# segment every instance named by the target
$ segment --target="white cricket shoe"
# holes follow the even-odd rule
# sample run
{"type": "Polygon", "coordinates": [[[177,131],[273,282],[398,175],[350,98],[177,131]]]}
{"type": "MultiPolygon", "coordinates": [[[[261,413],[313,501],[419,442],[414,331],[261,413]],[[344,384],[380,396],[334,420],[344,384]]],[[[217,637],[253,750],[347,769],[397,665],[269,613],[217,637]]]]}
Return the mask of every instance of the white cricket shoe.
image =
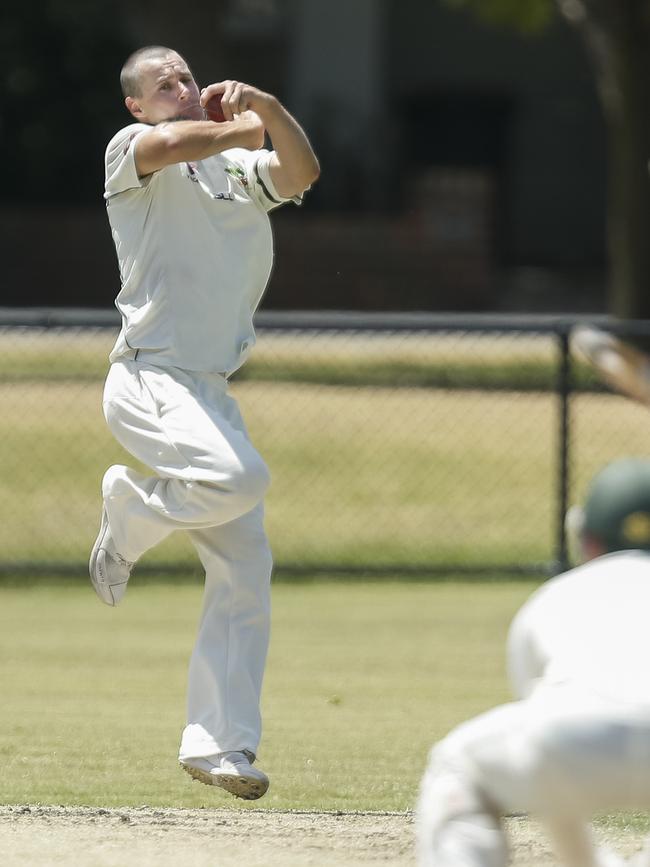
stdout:
{"type": "Polygon", "coordinates": [[[591,326],[580,326],[573,331],[571,337],[571,347],[588,361],[611,387],[629,397],[642,403],[650,405],[650,358],[646,354],[609,333],[591,326]]]}
{"type": "Polygon", "coordinates": [[[116,551],[114,541],[110,529],[105,506],[102,511],[101,523],[99,533],[92,549],[89,564],[89,572],[92,585],[100,599],[108,605],[115,606],[120,602],[126,591],[130,574],[134,564],[126,560],[116,551]]]}
{"type": "Polygon", "coordinates": [[[248,750],[242,751],[232,751],[216,754],[206,757],[189,758],[180,760],[181,767],[194,779],[207,785],[215,785],[235,796],[245,800],[254,800],[264,796],[269,786],[269,779],[262,771],[251,766],[255,757],[248,750]]]}

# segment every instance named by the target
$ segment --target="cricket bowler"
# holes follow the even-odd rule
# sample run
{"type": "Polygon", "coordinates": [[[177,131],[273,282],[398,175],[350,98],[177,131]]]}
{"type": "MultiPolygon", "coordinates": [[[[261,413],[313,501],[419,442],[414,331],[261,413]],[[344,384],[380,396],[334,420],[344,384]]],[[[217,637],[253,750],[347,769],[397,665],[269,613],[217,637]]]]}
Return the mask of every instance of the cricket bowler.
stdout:
{"type": "Polygon", "coordinates": [[[101,527],[90,557],[90,578],[100,600],[113,607],[123,598],[133,566],[145,552],[177,530],[188,534],[206,571],[203,608],[189,668],[187,719],[180,743],[179,763],[193,778],[247,800],[262,797],[270,782],[254,764],[261,732],[260,697],[269,633],[271,555],[263,524],[263,499],[270,479],[266,464],[251,442],[227,380],[244,363],[255,343],[253,316],[272,272],[273,246],[269,212],[288,202],[298,203],[319,174],[319,165],[304,131],[275,96],[243,83],[227,79],[200,89],[185,58],[165,46],[148,46],[130,55],[121,71],[121,86],[132,122],[114,135],[106,150],[105,200],[120,270],[121,288],[115,302],[123,318],[104,388],[103,407],[108,426],[119,443],[149,471],[115,464],[103,476],[101,527]],[[273,149],[263,147],[267,133],[273,149]]]}

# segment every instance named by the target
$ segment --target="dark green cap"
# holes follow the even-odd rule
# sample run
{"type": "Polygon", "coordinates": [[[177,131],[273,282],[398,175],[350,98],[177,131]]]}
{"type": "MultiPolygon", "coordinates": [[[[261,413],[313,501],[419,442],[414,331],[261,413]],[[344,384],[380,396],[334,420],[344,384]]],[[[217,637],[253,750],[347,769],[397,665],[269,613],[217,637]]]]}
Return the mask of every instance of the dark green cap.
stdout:
{"type": "Polygon", "coordinates": [[[608,551],[637,549],[650,550],[650,460],[635,458],[626,458],[613,461],[597,474],[590,485],[584,510],[584,531],[594,536],[605,545],[608,551]]]}

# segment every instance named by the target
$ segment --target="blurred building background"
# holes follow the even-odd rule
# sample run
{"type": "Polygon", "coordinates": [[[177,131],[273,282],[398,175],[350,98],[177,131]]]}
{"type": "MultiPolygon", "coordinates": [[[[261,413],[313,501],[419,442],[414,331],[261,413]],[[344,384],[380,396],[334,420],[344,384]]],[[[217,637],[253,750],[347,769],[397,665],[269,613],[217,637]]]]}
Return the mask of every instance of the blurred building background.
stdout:
{"type": "Polygon", "coordinates": [[[102,199],[104,148],[116,130],[130,121],[119,92],[119,68],[130,51],[145,44],[166,43],[186,56],[201,84],[233,77],[275,92],[305,126],[322,161],[322,177],[300,211],[287,206],[274,217],[279,258],[263,307],[281,309],[520,311],[601,311],[605,303],[605,132],[583,44],[561,19],[542,34],[528,37],[492,28],[432,0],[189,0],[181,5],[163,0],[27,0],[0,11],[0,37],[3,57],[0,99],[0,146],[5,170],[0,208],[3,305],[110,306],[119,287],[114,254],[102,199]]]}

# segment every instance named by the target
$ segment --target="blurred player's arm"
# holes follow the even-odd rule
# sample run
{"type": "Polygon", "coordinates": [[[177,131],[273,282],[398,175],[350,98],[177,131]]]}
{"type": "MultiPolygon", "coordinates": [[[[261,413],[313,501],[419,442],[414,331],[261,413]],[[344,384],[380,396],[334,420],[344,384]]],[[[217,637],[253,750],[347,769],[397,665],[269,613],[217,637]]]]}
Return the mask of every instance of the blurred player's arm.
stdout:
{"type": "Polygon", "coordinates": [[[241,114],[236,118],[222,123],[215,123],[211,121],[169,121],[158,124],[149,131],[138,137],[135,147],[135,160],[138,176],[143,177],[175,163],[200,160],[229,149],[238,147],[254,150],[262,146],[264,141],[264,127],[260,118],[254,112],[248,111],[241,114]]]}
{"type": "Polygon", "coordinates": [[[253,111],[260,119],[273,144],[273,152],[269,165],[269,172],[276,191],[284,198],[299,196],[319,178],[320,168],[317,158],[305,133],[295,119],[274,96],[249,85],[233,81],[226,81],[208,86],[202,91],[201,102],[204,107],[213,96],[221,95],[221,105],[226,121],[239,117],[247,111],[253,111]]]}
{"type": "Polygon", "coordinates": [[[507,672],[512,694],[517,699],[527,698],[533,691],[537,683],[544,673],[548,660],[539,645],[535,628],[535,613],[534,600],[525,604],[516,615],[510,627],[507,642],[507,672]]]}
{"type": "Polygon", "coordinates": [[[571,334],[571,348],[595,368],[608,385],[628,397],[650,406],[650,356],[646,347],[642,350],[605,331],[587,325],[576,328],[571,334]]]}

